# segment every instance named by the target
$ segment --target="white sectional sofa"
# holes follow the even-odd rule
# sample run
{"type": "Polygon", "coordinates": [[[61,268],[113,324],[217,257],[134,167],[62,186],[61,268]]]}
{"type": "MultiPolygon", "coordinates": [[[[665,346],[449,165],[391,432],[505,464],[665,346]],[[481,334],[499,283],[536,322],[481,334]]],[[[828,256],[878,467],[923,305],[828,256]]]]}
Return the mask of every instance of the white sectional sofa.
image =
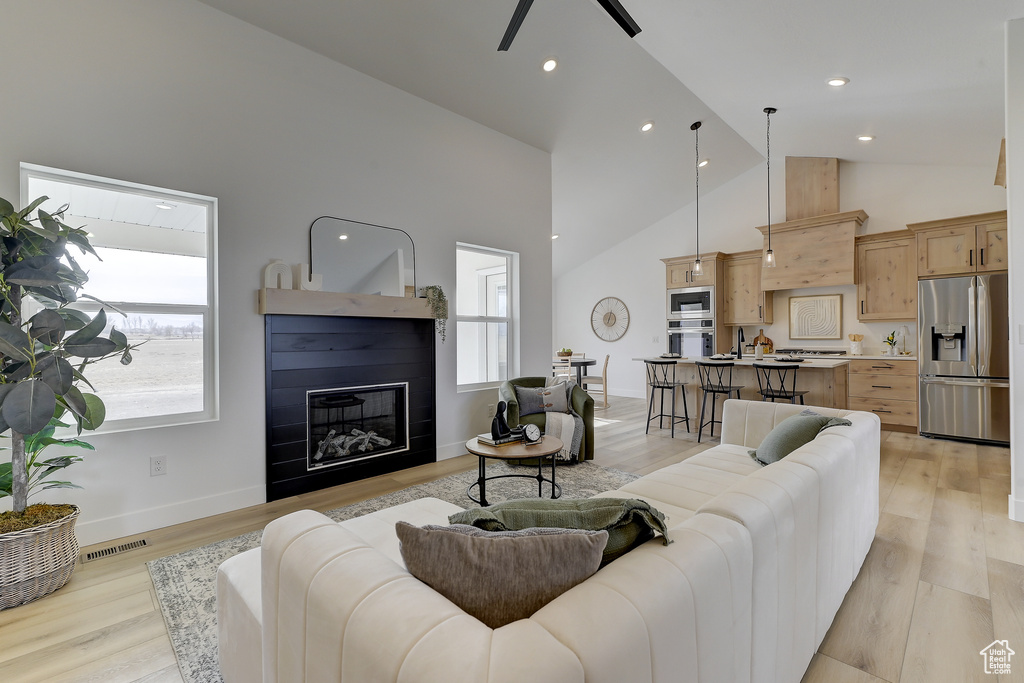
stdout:
{"type": "Polygon", "coordinates": [[[777,423],[805,407],[732,400],[725,402],[721,444],[601,496],[643,498],[667,515],[671,545],[656,539],[626,554],[527,618],[492,630],[410,575],[401,561],[394,522],[447,524],[447,516],[461,508],[435,499],[423,499],[338,524],[312,510],[293,513],[268,524],[261,547],[225,561],[218,574],[218,621],[221,668],[226,683],[500,682],[679,683],[798,683],[867,555],[878,520],[879,419],[870,413],[814,408],[819,413],[849,418],[851,425],[829,428],[779,462],[762,468],[747,455],[777,423]]]}

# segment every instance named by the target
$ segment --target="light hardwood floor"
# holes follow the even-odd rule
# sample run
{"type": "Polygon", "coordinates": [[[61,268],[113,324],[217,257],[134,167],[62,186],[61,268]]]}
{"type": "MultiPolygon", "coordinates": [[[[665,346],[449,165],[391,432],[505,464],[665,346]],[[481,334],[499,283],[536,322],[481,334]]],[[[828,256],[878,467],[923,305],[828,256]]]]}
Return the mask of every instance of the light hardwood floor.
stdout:
{"type": "MultiPolygon", "coordinates": [[[[1024,680],[1024,576],[1024,524],[1008,521],[1009,449],[931,440],[902,433],[883,432],[880,487],[881,519],[874,544],[859,575],[804,678],[804,683],[906,683],[986,680],[979,651],[997,637],[1022,653],[1015,680],[1024,680]]],[[[85,681],[158,683],[181,681],[145,563],[153,559],[261,528],[274,518],[300,508],[331,509],[452,474],[475,470],[476,459],[463,457],[143,534],[148,547],[80,565],[69,584],[54,594],[32,604],[0,612],[0,680],[5,683],[85,681]]],[[[706,438],[700,444],[680,426],[674,439],[653,424],[649,436],[644,434],[646,407],[642,400],[610,397],[611,408],[597,410],[595,463],[642,474],[687,458],[718,443],[706,438]]]]}

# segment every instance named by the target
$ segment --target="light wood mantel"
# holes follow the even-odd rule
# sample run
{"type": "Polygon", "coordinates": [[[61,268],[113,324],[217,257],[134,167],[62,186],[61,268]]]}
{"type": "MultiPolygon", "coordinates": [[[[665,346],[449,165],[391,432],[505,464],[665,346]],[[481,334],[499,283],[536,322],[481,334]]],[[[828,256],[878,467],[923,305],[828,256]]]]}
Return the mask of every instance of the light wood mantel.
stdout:
{"type": "Polygon", "coordinates": [[[285,289],[266,288],[258,290],[258,313],[262,315],[273,314],[366,317],[416,318],[428,319],[433,317],[427,299],[350,293],[342,293],[285,289]]]}

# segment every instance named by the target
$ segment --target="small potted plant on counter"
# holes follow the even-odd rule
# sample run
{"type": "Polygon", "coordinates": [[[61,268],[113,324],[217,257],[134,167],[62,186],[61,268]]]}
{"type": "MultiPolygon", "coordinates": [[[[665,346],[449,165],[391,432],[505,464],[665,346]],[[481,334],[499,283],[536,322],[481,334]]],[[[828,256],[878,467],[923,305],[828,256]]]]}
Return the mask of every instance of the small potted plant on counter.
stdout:
{"type": "Polygon", "coordinates": [[[0,610],[41,598],[67,582],[79,557],[73,526],[80,510],[74,505],[27,505],[30,492],[75,486],[51,477],[82,458],[75,454],[44,458],[41,453],[50,446],[92,448],[76,438],[57,438],[55,429],[77,425],[77,432],[96,429],[105,419],[105,407],[97,395],[80,390],[82,384],[91,387],[83,372],[92,363],[118,355],[124,365],[130,364],[132,348],[124,334],[113,328],[103,337],[108,321],[103,307],[92,317],[69,306],[78,300],[88,277],[67,248],[74,245],[80,252],[96,255],[83,228],[72,228],[62,221],[67,206],[52,214],[38,208],[47,198],[41,197],[19,212],[5,199],[0,199],[0,436],[9,438],[10,461],[0,463],[0,498],[11,497],[13,510],[0,514],[0,610]]]}
{"type": "Polygon", "coordinates": [[[883,342],[887,347],[886,351],[886,355],[893,356],[897,355],[897,345],[896,332],[894,329],[890,334],[883,342]]]}

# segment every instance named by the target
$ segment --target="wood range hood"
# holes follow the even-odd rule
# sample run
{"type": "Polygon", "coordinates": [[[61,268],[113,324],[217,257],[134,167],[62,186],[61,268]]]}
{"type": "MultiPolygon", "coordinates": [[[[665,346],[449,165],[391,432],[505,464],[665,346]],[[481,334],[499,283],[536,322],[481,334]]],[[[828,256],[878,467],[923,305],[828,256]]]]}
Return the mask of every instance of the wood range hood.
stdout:
{"type": "MultiPolygon", "coordinates": [[[[766,291],[855,284],[856,251],[855,238],[858,229],[869,216],[862,210],[839,212],[838,158],[786,157],[786,222],[771,225],[771,246],[776,258],[776,267],[761,269],[761,288],[766,291]]],[[[763,236],[763,249],[768,249],[768,226],[759,226],[763,236]]]]}

